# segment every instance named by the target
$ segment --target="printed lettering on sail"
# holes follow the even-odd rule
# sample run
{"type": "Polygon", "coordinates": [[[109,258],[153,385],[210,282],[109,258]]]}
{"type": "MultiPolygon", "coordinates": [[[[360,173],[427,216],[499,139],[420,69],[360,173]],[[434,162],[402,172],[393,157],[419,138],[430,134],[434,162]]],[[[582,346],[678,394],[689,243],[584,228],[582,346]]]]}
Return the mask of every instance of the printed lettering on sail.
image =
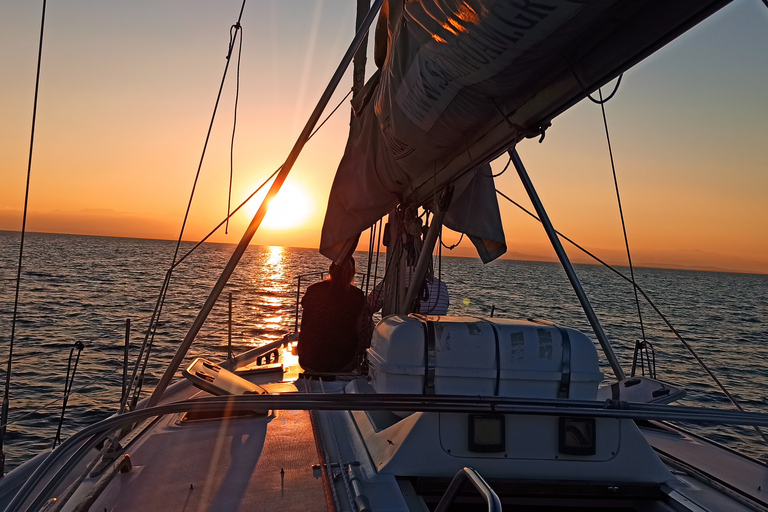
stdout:
{"type": "Polygon", "coordinates": [[[572,2],[521,1],[474,3],[461,2],[452,13],[443,12],[445,18],[435,29],[429,30],[436,20],[433,12],[423,9],[405,9],[420,26],[430,32],[431,40],[420,46],[396,93],[395,100],[402,111],[413,123],[424,131],[429,131],[442,113],[462,88],[489,79],[506,68],[529,49],[543,40],[581,9],[581,5],[572,2]],[[429,19],[423,21],[425,14],[429,19]]]}

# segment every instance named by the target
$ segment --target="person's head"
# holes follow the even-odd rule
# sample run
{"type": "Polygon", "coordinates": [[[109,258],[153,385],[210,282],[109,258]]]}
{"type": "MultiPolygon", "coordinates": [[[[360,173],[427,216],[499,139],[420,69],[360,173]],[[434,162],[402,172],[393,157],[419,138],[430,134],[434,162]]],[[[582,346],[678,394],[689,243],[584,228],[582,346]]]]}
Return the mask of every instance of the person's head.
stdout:
{"type": "Polygon", "coordinates": [[[330,276],[329,278],[337,290],[346,289],[353,284],[355,273],[355,263],[353,258],[350,257],[340,264],[333,262],[331,263],[329,272],[330,276]]]}

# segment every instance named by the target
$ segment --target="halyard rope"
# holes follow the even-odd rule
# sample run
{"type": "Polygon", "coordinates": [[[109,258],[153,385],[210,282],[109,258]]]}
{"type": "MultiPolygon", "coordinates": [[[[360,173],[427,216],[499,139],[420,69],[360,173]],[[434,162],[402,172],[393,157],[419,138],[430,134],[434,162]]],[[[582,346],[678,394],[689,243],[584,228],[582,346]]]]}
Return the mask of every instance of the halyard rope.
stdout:
{"type": "Polygon", "coordinates": [[[605,100],[602,96],[602,90],[598,89],[600,101],[595,101],[590,95],[589,98],[600,105],[606,137],[609,153],[618,206],[629,267],[639,321],[643,342],[647,343],[638,293],[636,288],[634,271],[628,239],[622,205],[620,195],[611,143],[605,110],[605,103],[611,99],[617,92],[623,75],[620,75],[613,91],[605,100]]]}
{"type": "Polygon", "coordinates": [[[242,49],[242,27],[239,22],[230,27],[230,42],[227,60],[230,59],[234,45],[238,32],[240,33],[239,43],[238,58],[236,76],[236,86],[234,106],[232,134],[230,144],[230,170],[227,209],[227,216],[225,230],[225,234],[228,234],[228,230],[231,206],[231,201],[234,165],[233,159],[234,151],[234,145],[237,121],[237,112],[239,96],[240,82],[240,69],[242,49]]]}

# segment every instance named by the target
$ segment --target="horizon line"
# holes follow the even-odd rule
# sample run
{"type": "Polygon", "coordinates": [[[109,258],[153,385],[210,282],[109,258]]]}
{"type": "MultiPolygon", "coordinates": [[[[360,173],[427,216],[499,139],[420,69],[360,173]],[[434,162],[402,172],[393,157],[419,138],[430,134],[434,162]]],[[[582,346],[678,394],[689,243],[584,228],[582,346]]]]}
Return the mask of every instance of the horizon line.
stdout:
{"type": "MultiPolygon", "coordinates": [[[[768,275],[768,271],[750,270],[722,267],[711,265],[692,265],[668,263],[646,263],[632,266],[637,269],[676,270],[699,272],[760,275],[768,275]]],[[[509,251],[496,260],[518,261],[523,262],[561,264],[555,256],[520,253],[509,251]]],[[[168,238],[160,238],[112,235],[102,235],[82,233],[68,233],[37,231],[28,231],[26,233],[31,234],[96,237],[169,242],[178,242],[178,239],[168,238]]],[[[629,268],[629,264],[603,264],[584,254],[580,254],[579,260],[583,258],[588,261],[576,261],[569,255],[574,265],[588,265],[615,268],[629,268]]],[[[268,244],[248,244],[257,247],[281,247],[289,249],[298,249],[319,251],[319,247],[309,247],[268,244]]],[[[459,258],[478,259],[479,256],[444,254],[442,256],[452,258],[459,258]]],[[[205,241],[204,244],[231,245],[237,245],[237,242],[205,241]]],[[[21,231],[15,230],[0,229],[0,233],[21,233],[21,231]]],[[[182,239],[182,243],[199,243],[199,240],[192,240],[182,239]]],[[[368,251],[355,249],[355,252],[364,253],[368,251]]],[[[386,249],[381,251],[386,254],[386,249]]]]}

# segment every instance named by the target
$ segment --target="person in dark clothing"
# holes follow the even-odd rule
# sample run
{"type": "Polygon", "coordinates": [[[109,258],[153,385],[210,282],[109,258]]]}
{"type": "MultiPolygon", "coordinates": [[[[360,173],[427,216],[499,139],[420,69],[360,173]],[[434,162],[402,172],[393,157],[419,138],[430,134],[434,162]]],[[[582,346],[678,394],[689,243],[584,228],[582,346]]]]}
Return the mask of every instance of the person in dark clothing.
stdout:
{"type": "Polygon", "coordinates": [[[303,311],[298,343],[297,347],[300,365],[306,370],[325,372],[350,371],[356,367],[359,347],[359,330],[365,298],[364,293],[353,284],[355,269],[354,259],[350,258],[340,265],[331,264],[329,278],[309,286],[301,301],[303,311]]]}

